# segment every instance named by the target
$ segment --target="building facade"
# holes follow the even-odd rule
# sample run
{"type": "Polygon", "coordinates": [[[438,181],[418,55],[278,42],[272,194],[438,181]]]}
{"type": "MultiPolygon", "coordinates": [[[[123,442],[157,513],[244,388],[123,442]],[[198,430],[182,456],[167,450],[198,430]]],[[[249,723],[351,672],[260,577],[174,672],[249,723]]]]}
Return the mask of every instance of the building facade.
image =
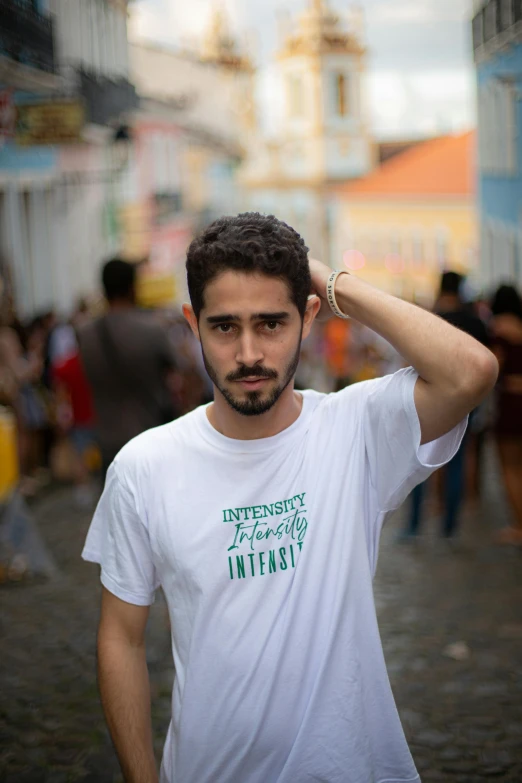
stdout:
{"type": "Polygon", "coordinates": [[[477,242],[475,150],[476,140],[474,132],[457,136],[440,138],[419,143],[392,157],[365,178],[339,186],[336,193],[334,212],[334,248],[339,267],[343,260],[347,268],[377,287],[426,306],[431,306],[438,289],[441,272],[449,269],[474,276],[476,266],[477,242]]]}
{"type": "Polygon", "coordinates": [[[522,288],[522,0],[482,0],[476,3],[473,21],[473,41],[477,73],[479,118],[479,197],[481,248],[481,278],[485,289],[490,290],[502,282],[514,282],[522,288]]]}
{"type": "Polygon", "coordinates": [[[242,142],[253,123],[254,106],[251,85],[253,69],[248,59],[239,55],[222,14],[217,11],[212,18],[200,51],[176,51],[145,43],[134,42],[130,47],[131,74],[140,96],[140,107],[132,116],[134,147],[131,162],[126,173],[122,207],[123,247],[124,256],[138,260],[145,257],[149,259],[145,272],[148,278],[147,287],[159,301],[179,306],[186,298],[185,250],[194,233],[220,215],[237,213],[241,208],[241,197],[238,187],[237,168],[243,154],[242,142]]]}
{"type": "Polygon", "coordinates": [[[0,104],[4,116],[13,120],[0,126],[0,249],[4,273],[12,286],[17,310],[22,319],[52,308],[63,314],[70,312],[77,298],[97,288],[100,262],[120,245],[115,215],[119,191],[118,173],[124,166],[123,148],[129,146],[123,123],[128,112],[137,106],[137,96],[128,78],[127,7],[123,0],[42,0],[38,2],[0,2],[0,104]]]}

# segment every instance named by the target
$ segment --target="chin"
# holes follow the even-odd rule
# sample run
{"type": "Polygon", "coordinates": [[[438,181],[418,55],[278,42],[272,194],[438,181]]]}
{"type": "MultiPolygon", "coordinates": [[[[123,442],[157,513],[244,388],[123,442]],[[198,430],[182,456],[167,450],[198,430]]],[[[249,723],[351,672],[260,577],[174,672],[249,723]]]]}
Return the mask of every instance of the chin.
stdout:
{"type": "Polygon", "coordinates": [[[262,393],[258,391],[245,392],[244,396],[240,397],[233,395],[229,392],[223,393],[225,399],[231,408],[241,415],[248,417],[259,416],[269,411],[276,403],[280,395],[276,394],[275,395],[273,389],[272,392],[268,391],[262,393]]]}

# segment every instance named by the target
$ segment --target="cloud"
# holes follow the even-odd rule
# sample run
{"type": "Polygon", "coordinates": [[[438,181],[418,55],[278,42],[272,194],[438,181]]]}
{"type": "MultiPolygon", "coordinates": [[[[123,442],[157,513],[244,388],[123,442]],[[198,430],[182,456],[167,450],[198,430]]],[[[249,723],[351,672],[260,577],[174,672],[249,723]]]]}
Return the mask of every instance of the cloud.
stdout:
{"type": "Polygon", "coordinates": [[[470,99],[474,92],[474,76],[466,69],[453,69],[445,71],[420,70],[414,73],[406,73],[398,71],[373,71],[368,78],[368,90],[372,127],[379,137],[399,137],[406,132],[412,136],[423,135],[440,135],[457,131],[475,126],[474,101],[470,99]]]}
{"type": "Polygon", "coordinates": [[[443,22],[461,22],[470,18],[472,5],[471,0],[367,0],[366,6],[369,19],[393,24],[443,22]]]}

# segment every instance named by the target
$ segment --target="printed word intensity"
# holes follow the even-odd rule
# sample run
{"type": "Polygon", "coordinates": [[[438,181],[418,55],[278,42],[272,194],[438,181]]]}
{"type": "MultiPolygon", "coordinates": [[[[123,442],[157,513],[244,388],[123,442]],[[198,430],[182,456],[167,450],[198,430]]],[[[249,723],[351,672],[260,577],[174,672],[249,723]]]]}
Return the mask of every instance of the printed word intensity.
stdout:
{"type": "Polygon", "coordinates": [[[278,516],[291,510],[304,508],[304,500],[306,492],[294,496],[288,499],[266,505],[260,505],[223,510],[223,522],[235,522],[262,519],[269,517],[278,516]]]}
{"type": "Polygon", "coordinates": [[[268,504],[262,504],[223,510],[223,523],[233,523],[233,539],[228,549],[228,554],[235,550],[233,555],[228,555],[228,562],[230,578],[242,579],[248,576],[255,577],[295,568],[297,563],[297,556],[301,551],[308,525],[305,503],[305,492],[287,499],[268,504]],[[275,548],[265,551],[266,546],[275,548]]]}

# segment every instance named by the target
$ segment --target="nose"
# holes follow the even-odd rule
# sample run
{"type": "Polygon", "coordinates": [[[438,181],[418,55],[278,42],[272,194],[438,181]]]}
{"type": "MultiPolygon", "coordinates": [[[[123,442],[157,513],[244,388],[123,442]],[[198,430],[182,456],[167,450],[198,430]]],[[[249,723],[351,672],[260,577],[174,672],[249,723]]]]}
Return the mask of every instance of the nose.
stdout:
{"type": "Polygon", "coordinates": [[[252,367],[263,360],[264,354],[261,348],[261,344],[254,334],[245,329],[237,345],[236,360],[238,363],[249,367],[252,367]]]}

